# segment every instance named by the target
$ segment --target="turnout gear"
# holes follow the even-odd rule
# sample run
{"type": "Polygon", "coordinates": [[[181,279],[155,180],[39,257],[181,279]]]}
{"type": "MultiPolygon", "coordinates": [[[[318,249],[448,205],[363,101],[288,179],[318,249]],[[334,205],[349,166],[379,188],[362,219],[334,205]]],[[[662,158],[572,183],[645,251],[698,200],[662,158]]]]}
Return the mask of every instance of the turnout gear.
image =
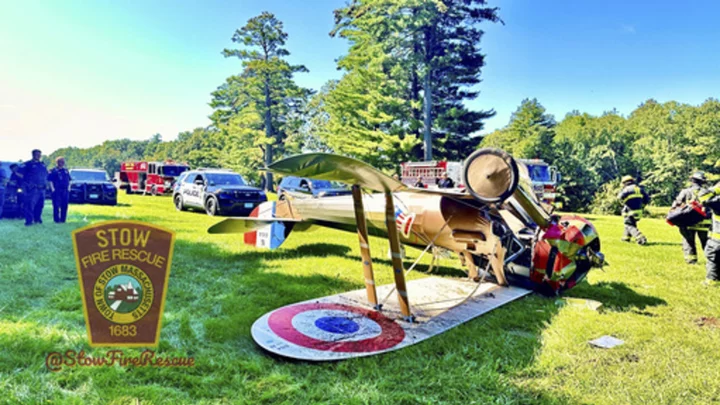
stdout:
{"type": "MultiPolygon", "coordinates": [[[[696,235],[699,240],[703,251],[705,250],[707,242],[709,229],[711,225],[712,219],[708,217],[693,225],[679,228],[682,238],[682,248],[685,260],[689,264],[693,264],[697,263],[698,257],[695,240],[696,235]]],[[[701,182],[704,182],[704,173],[698,172],[691,177],[692,183],[690,187],[682,190],[672,204],[673,209],[692,203],[694,201],[699,201],[700,194],[706,194],[706,190],[701,186],[701,182]]]]}
{"type": "Polygon", "coordinates": [[[622,180],[627,184],[618,195],[618,199],[622,201],[624,205],[621,212],[624,218],[624,223],[625,227],[622,240],[630,242],[634,237],[636,242],[641,245],[647,244],[647,239],[638,229],[637,224],[640,220],[642,216],[642,211],[644,206],[649,203],[649,196],[642,186],[635,185],[632,176],[624,176],[622,180]]]}
{"type": "Polygon", "coordinates": [[[699,196],[699,200],[712,211],[712,222],[707,243],[704,252],[707,259],[706,272],[707,270],[706,279],[712,281],[720,281],[720,183],[711,188],[702,191],[699,196]]]}

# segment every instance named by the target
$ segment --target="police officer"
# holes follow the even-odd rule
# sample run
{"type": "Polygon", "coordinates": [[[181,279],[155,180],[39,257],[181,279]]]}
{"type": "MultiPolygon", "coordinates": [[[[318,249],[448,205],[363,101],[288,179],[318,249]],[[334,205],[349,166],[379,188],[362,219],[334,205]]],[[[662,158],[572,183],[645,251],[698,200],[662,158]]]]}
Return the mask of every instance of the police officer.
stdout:
{"type": "Polygon", "coordinates": [[[47,182],[48,171],[45,165],[41,160],[41,151],[36,149],[32,151],[32,159],[24,163],[21,167],[18,173],[22,180],[22,188],[24,196],[23,200],[25,219],[25,226],[29,226],[35,223],[42,224],[42,212],[44,204],[45,190],[47,182]]]}
{"type": "Polygon", "coordinates": [[[704,252],[707,259],[706,270],[706,280],[702,283],[705,285],[716,285],[720,284],[720,182],[712,188],[700,191],[699,201],[703,203],[706,207],[710,209],[712,213],[712,222],[708,240],[704,252]]]}
{"type": "MultiPolygon", "coordinates": [[[[698,259],[695,241],[696,234],[704,251],[706,246],[708,231],[712,220],[708,218],[695,225],[688,227],[680,227],[679,229],[683,239],[682,247],[685,260],[688,264],[696,264],[698,259]]],[[[698,201],[701,193],[704,193],[704,186],[707,181],[704,172],[696,172],[690,178],[691,186],[682,190],[672,204],[672,209],[694,201],[698,201]]]]}
{"type": "Polygon", "coordinates": [[[624,218],[624,232],[621,240],[629,242],[633,236],[639,245],[643,245],[647,243],[647,239],[642,234],[636,226],[642,216],[642,210],[645,205],[649,203],[649,196],[642,186],[636,185],[634,178],[626,174],[621,180],[623,188],[618,195],[618,199],[622,201],[624,205],[622,210],[622,214],[624,218]]]}
{"type": "Polygon", "coordinates": [[[51,170],[48,179],[49,180],[52,193],[53,214],[54,222],[57,223],[65,223],[66,219],[69,195],[69,187],[71,178],[69,172],[65,167],[65,161],[64,157],[58,157],[56,160],[56,167],[51,170]]]}

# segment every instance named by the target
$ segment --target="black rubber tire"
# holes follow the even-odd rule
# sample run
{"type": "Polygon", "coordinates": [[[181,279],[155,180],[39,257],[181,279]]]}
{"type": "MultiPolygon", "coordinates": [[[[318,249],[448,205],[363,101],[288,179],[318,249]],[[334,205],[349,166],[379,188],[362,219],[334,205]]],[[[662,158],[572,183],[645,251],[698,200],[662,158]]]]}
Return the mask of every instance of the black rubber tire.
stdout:
{"type": "Polygon", "coordinates": [[[219,211],[217,199],[214,197],[210,197],[206,199],[205,204],[204,203],[206,213],[210,216],[215,216],[219,214],[219,211]]]}
{"type": "Polygon", "coordinates": [[[181,211],[185,211],[186,209],[184,206],[184,202],[181,194],[176,194],[173,200],[176,210],[181,211]]]}

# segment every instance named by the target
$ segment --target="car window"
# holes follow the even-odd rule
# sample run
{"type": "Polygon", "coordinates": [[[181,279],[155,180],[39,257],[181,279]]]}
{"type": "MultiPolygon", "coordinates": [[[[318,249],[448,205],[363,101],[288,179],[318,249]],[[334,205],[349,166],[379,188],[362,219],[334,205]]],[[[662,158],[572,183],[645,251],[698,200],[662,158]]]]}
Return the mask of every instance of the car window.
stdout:
{"type": "Polygon", "coordinates": [[[237,185],[241,186],[246,185],[245,181],[239,174],[233,173],[208,173],[206,176],[208,180],[208,185],[213,186],[233,185],[237,185]]]}
{"type": "Polygon", "coordinates": [[[193,183],[194,177],[190,175],[186,175],[183,181],[183,182],[191,184],[193,183]]]}
{"type": "Polygon", "coordinates": [[[333,186],[330,181],[324,180],[311,180],[312,187],[316,189],[324,189],[333,188],[333,186]]]}
{"type": "Polygon", "coordinates": [[[100,171],[70,170],[70,177],[75,181],[108,181],[107,173],[100,171]]]}
{"type": "Polygon", "coordinates": [[[197,182],[199,180],[204,182],[204,179],[202,175],[200,174],[199,174],[194,178],[193,183],[197,182]]]}
{"type": "Polygon", "coordinates": [[[187,173],[183,173],[178,179],[178,182],[184,182],[187,177],[187,173]]]}

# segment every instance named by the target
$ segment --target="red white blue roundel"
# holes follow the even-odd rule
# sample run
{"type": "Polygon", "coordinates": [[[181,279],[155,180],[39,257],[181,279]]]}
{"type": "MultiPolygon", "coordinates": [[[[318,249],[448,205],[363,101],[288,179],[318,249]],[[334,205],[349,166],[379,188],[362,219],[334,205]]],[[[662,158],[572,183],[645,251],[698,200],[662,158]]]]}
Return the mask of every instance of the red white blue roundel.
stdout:
{"type": "Polygon", "coordinates": [[[338,303],[302,303],[284,307],[267,314],[267,332],[286,342],[296,346],[300,349],[309,349],[322,352],[368,354],[389,350],[401,343],[405,337],[405,333],[401,326],[379,312],[338,303]]]}

